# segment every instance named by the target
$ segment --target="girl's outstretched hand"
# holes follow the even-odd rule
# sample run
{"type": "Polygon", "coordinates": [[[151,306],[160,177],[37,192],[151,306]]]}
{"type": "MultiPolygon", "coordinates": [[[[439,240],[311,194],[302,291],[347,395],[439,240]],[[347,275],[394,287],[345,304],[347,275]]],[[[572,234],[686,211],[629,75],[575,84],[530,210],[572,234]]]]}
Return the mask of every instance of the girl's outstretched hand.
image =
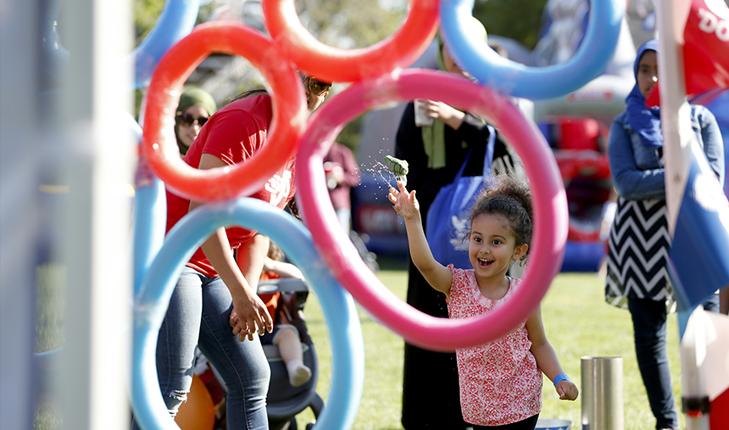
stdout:
{"type": "Polygon", "coordinates": [[[561,400],[570,400],[574,401],[578,397],[579,391],[575,384],[568,380],[563,380],[558,383],[555,388],[561,400]]]}
{"type": "Polygon", "coordinates": [[[411,219],[419,214],[419,203],[415,196],[415,191],[408,192],[403,183],[398,181],[397,183],[398,189],[391,187],[387,198],[394,204],[394,210],[406,220],[411,219]]]}

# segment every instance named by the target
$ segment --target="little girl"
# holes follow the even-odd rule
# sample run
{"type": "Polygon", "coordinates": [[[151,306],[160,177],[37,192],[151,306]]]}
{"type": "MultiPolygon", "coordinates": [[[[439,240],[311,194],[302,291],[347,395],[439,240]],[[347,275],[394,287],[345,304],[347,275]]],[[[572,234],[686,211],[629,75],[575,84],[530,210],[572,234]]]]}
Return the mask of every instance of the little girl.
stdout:
{"type": "MultiPolygon", "coordinates": [[[[526,259],[532,234],[532,213],[529,188],[511,175],[496,175],[489,189],[482,194],[472,210],[468,254],[473,269],[465,270],[443,266],[434,259],[425,236],[415,192],[410,192],[398,181],[398,190],[391,188],[388,197],[405,221],[411,257],[414,264],[433,288],[445,294],[450,318],[469,318],[488,312],[504,303],[521,285],[520,279],[507,277],[506,273],[512,261],[526,259]]],[[[464,420],[473,424],[475,428],[534,429],[541,409],[542,385],[542,372],[552,380],[560,399],[575,400],[578,395],[578,389],[563,372],[556,355],[546,337],[539,307],[520,326],[498,339],[485,344],[456,351],[459,376],[461,406],[464,420]]]]}

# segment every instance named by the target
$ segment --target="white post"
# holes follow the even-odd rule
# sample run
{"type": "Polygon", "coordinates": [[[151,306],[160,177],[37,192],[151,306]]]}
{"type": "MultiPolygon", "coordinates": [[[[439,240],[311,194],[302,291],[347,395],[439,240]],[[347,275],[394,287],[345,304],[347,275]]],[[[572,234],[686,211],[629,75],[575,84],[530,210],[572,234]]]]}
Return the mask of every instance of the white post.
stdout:
{"type": "Polygon", "coordinates": [[[129,1],[87,0],[64,0],[59,21],[60,40],[71,56],[62,78],[63,92],[54,106],[61,131],[57,141],[65,148],[57,161],[62,179],[70,189],[61,215],[63,235],[60,256],[67,269],[64,349],[55,387],[61,407],[63,429],[74,430],[99,429],[126,430],[130,427],[129,386],[132,281],[131,252],[131,224],[133,163],[136,147],[122,115],[132,109],[132,93],[128,91],[133,74],[124,60],[131,51],[131,8],[129,1]]]}
{"type": "MultiPolygon", "coordinates": [[[[673,238],[679,210],[686,185],[691,157],[690,143],[693,138],[690,115],[690,107],[686,101],[686,91],[683,55],[683,36],[685,24],[691,7],[690,1],[672,0],[656,2],[656,14],[660,54],[658,56],[659,85],[661,100],[661,122],[664,141],[666,200],[668,212],[669,232],[673,238]]],[[[683,398],[700,398],[703,394],[703,387],[698,374],[697,363],[684,353],[682,359],[682,371],[696,378],[684,377],[683,398]]],[[[686,426],[687,430],[708,430],[708,417],[698,418],[686,416],[686,426]]]]}
{"type": "Polygon", "coordinates": [[[674,0],[656,2],[656,13],[660,54],[658,56],[659,85],[661,100],[661,122],[664,141],[666,199],[670,235],[673,236],[691,159],[690,148],[693,133],[690,120],[690,107],[685,101],[686,91],[683,61],[683,29],[690,7],[690,1],[674,0]]]}

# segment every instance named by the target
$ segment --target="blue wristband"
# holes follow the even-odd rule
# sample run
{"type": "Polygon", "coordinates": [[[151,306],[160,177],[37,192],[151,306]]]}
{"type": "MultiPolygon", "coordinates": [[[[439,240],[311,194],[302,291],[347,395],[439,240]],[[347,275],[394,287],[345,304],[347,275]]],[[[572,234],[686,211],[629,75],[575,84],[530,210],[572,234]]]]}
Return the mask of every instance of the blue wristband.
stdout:
{"type": "Polygon", "coordinates": [[[553,381],[553,384],[556,388],[556,385],[560,382],[564,380],[570,381],[569,377],[564,373],[561,373],[555,377],[553,381]]]}

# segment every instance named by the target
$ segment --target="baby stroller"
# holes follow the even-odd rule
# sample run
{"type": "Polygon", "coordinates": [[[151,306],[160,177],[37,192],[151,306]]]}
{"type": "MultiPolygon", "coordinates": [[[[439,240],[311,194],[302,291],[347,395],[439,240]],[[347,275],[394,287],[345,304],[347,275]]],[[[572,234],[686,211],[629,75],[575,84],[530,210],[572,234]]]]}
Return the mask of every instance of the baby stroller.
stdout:
{"type": "MultiPolygon", "coordinates": [[[[306,281],[296,278],[282,278],[260,281],[258,287],[258,294],[281,292],[281,296],[279,300],[279,311],[285,312],[288,320],[299,330],[302,344],[304,364],[310,368],[312,372],[310,380],[300,387],[292,387],[289,382],[287,370],[280,356],[276,345],[264,345],[264,352],[268,360],[271,370],[271,378],[268,392],[267,407],[270,430],[297,430],[297,425],[295,416],[308,407],[312,409],[315,417],[319,416],[324,404],[322,399],[315,391],[318,378],[318,365],[316,352],[304,320],[303,310],[309,291],[306,281]]],[[[308,424],[307,429],[311,428],[314,424],[308,424]]]]}
{"type": "MultiPolygon", "coordinates": [[[[303,317],[303,310],[309,291],[308,286],[304,280],[296,278],[283,278],[259,281],[258,294],[281,292],[278,308],[278,312],[285,312],[288,321],[297,328],[301,339],[304,364],[311,369],[311,378],[303,385],[296,387],[290,385],[287,370],[276,345],[263,345],[264,352],[269,363],[271,374],[267,400],[267,412],[270,430],[297,430],[296,416],[309,406],[317,419],[324,405],[323,401],[315,390],[318,378],[318,366],[316,352],[303,317]]],[[[192,416],[206,412],[215,416],[209,416],[211,429],[225,429],[225,385],[221,377],[198,349],[196,353],[196,361],[195,374],[201,381],[197,388],[194,381],[188,402],[183,404],[176,420],[183,430],[187,427],[182,423],[188,420],[195,423],[207,420],[192,416]],[[196,390],[207,391],[209,405],[206,406],[205,395],[195,395],[196,390]]],[[[307,429],[311,428],[314,424],[308,424],[307,429]]]]}

